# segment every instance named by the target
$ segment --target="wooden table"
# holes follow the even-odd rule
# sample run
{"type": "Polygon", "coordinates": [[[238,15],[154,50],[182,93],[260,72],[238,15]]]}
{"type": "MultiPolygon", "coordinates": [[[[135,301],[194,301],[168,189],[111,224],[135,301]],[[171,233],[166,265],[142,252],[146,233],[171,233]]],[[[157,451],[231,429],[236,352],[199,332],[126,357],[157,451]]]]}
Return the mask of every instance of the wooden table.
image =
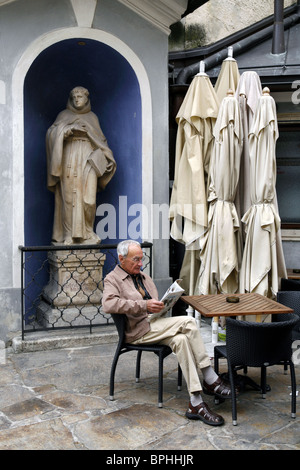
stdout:
{"type": "Polygon", "coordinates": [[[261,315],[267,314],[292,313],[294,310],[266,297],[256,293],[246,293],[244,294],[236,294],[232,295],[222,294],[191,296],[182,296],[181,299],[203,315],[205,317],[212,317],[217,322],[219,321],[219,317],[254,315],[256,316],[256,321],[261,321],[261,315]],[[226,301],[227,297],[239,297],[239,302],[235,303],[230,303],[226,301]]]}

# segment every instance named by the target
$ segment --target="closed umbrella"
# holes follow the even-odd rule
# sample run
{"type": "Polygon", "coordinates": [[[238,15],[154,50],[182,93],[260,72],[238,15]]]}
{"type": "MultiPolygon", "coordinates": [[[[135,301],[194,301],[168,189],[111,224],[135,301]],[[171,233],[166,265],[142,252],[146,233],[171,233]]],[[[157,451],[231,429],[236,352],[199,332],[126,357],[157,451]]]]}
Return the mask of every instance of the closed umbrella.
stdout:
{"type": "Polygon", "coordinates": [[[234,93],[237,88],[240,79],[240,75],[238,67],[236,60],[232,57],[233,49],[231,46],[228,49],[228,56],[222,63],[221,69],[214,87],[216,93],[221,104],[222,101],[227,95],[228,90],[233,90],[234,93]]]}
{"type": "Polygon", "coordinates": [[[278,278],[286,274],[280,234],[280,220],[277,203],[276,192],[276,142],[278,138],[278,129],[275,102],[269,93],[269,89],[265,88],[257,106],[249,136],[250,180],[250,188],[251,206],[242,219],[245,224],[246,237],[240,275],[240,292],[255,292],[270,297],[275,296],[278,291],[278,278]]]}
{"type": "Polygon", "coordinates": [[[189,285],[183,286],[192,295],[194,290],[195,262],[196,252],[199,248],[199,240],[207,226],[207,198],[206,183],[213,140],[213,130],[218,114],[219,102],[208,75],[202,71],[193,78],[176,118],[178,125],[176,144],[174,184],[172,190],[170,205],[171,237],[184,244],[191,252],[187,251],[183,262],[182,271],[189,271],[189,285]]]}
{"type": "Polygon", "coordinates": [[[214,130],[214,148],[212,154],[209,174],[208,197],[209,204],[208,221],[208,229],[201,241],[203,245],[200,254],[201,264],[195,290],[196,294],[213,294],[218,292],[227,293],[235,293],[238,289],[238,275],[241,257],[240,223],[234,202],[240,171],[240,162],[243,138],[241,119],[238,101],[233,95],[233,90],[222,101],[220,109],[214,130]]]}
{"type": "Polygon", "coordinates": [[[240,107],[243,130],[243,148],[241,160],[240,177],[237,191],[236,206],[239,216],[242,217],[249,208],[251,204],[250,198],[249,173],[249,131],[252,125],[254,114],[260,97],[262,93],[262,88],[259,76],[256,71],[247,71],[243,73],[242,72],[236,92],[236,98],[238,99],[240,107]]]}

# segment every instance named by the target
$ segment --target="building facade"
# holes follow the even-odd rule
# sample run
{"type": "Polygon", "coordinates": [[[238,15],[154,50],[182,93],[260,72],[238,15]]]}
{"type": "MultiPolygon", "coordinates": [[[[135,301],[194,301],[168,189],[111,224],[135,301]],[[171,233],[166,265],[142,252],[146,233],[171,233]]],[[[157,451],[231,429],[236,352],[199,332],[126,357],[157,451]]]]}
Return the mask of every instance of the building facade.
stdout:
{"type": "Polygon", "coordinates": [[[116,160],[117,170],[112,181],[98,196],[95,229],[104,243],[117,243],[120,239],[133,238],[153,243],[153,276],[164,291],[169,282],[169,239],[154,235],[151,221],[152,207],[169,203],[168,180],[168,77],[167,65],[169,26],[180,19],[189,4],[186,0],[164,0],[160,2],[117,0],[1,0],[0,6],[1,49],[0,90],[1,146],[1,213],[0,234],[1,244],[0,300],[2,307],[0,313],[0,340],[6,342],[21,330],[21,269],[20,246],[48,246],[51,242],[54,205],[53,195],[47,188],[47,170],[45,140],[46,133],[60,111],[65,109],[70,91],[77,85],[89,89],[92,109],[99,119],[101,127],[116,160]],[[114,212],[113,228],[103,220],[111,207],[114,212]],[[135,230],[129,230],[132,220],[135,230]]]}

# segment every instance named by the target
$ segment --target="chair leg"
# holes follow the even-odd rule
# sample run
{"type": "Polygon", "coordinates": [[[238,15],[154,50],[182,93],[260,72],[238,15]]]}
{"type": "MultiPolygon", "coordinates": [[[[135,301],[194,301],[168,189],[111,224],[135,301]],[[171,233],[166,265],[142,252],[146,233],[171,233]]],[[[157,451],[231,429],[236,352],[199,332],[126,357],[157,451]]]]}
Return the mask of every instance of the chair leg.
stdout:
{"type": "Polygon", "coordinates": [[[291,416],[292,418],[296,418],[296,380],[294,364],[291,360],[290,362],[290,366],[291,382],[292,395],[291,406],[291,416]]]}
{"type": "Polygon", "coordinates": [[[178,378],[177,387],[178,391],[181,391],[182,387],[182,371],[180,366],[178,363],[178,378]]]}
{"type": "Polygon", "coordinates": [[[136,383],[138,383],[140,378],[140,367],[142,352],[142,350],[139,350],[137,354],[136,369],[136,383]]]}
{"type": "Polygon", "coordinates": [[[261,386],[262,398],[266,399],[266,391],[267,387],[266,380],[266,366],[262,366],[261,369],[261,386]]]}
{"type": "Polygon", "coordinates": [[[230,383],[231,391],[232,412],[232,423],[234,426],[237,425],[237,414],[236,395],[236,391],[234,377],[234,367],[233,369],[229,363],[228,362],[228,367],[230,383]]]}
{"type": "Polygon", "coordinates": [[[115,354],[112,365],[111,369],[110,378],[110,400],[113,401],[114,399],[114,385],[115,373],[119,357],[119,353],[118,350],[115,354]]]}
{"type": "Polygon", "coordinates": [[[214,354],[214,369],[217,375],[219,374],[219,360],[220,356],[218,352],[215,349],[214,354]]]}
{"type": "Polygon", "coordinates": [[[164,359],[162,353],[159,353],[159,378],[158,397],[158,407],[161,408],[163,407],[163,361],[164,359]]]}

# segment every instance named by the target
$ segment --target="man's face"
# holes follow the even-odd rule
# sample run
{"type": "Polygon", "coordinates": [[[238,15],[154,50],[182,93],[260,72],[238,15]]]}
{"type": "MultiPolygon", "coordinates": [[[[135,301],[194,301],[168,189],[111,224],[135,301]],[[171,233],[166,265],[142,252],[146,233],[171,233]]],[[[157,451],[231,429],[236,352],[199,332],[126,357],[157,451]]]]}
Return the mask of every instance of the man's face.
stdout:
{"type": "Polygon", "coordinates": [[[120,255],[120,262],[121,266],[124,270],[130,274],[139,274],[141,269],[143,265],[143,254],[142,250],[139,246],[135,245],[131,245],[129,246],[128,255],[124,257],[120,255]]]}
{"type": "Polygon", "coordinates": [[[75,108],[80,110],[81,109],[85,106],[88,101],[88,98],[85,93],[79,90],[75,90],[74,92],[73,90],[72,97],[73,103],[75,108]]]}

